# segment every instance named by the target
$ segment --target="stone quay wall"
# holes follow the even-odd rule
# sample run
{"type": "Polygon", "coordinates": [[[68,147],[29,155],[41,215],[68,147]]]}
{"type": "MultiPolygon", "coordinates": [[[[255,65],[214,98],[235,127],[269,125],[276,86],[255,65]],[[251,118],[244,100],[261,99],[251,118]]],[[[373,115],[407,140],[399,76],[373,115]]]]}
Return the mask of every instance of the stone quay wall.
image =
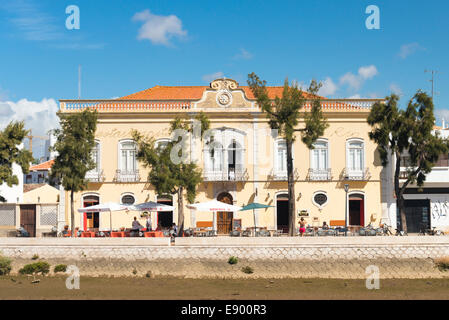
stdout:
{"type": "Polygon", "coordinates": [[[381,278],[443,278],[449,276],[449,272],[440,271],[435,264],[435,260],[449,256],[449,237],[337,237],[303,238],[296,237],[262,238],[235,238],[227,237],[205,238],[179,238],[172,244],[168,238],[63,239],[59,238],[0,238],[0,254],[9,257],[13,260],[13,275],[25,264],[34,262],[31,258],[35,255],[53,265],[59,264],[76,265],[80,270],[81,276],[136,276],[200,278],[249,278],[253,277],[272,278],[333,278],[366,279],[366,267],[373,265],[379,268],[381,278]],[[238,257],[238,263],[230,266],[228,259],[232,256],[238,257]],[[249,274],[243,272],[242,267],[250,266],[254,272],[249,274]]]}

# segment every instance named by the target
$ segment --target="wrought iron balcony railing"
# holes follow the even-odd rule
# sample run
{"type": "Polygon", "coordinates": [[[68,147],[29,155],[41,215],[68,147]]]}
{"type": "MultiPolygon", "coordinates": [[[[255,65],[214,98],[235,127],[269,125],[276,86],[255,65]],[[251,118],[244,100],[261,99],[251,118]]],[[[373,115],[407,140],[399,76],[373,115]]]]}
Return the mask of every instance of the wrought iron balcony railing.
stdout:
{"type": "Polygon", "coordinates": [[[330,168],[324,169],[316,169],[310,168],[308,172],[308,180],[313,181],[328,181],[332,179],[331,173],[331,169],[330,168]]]}
{"type": "MultiPolygon", "coordinates": [[[[269,175],[268,178],[269,180],[278,181],[288,181],[288,174],[287,170],[281,170],[273,169],[269,175]]],[[[295,168],[293,172],[294,178],[294,180],[298,180],[299,178],[299,173],[297,169],[295,168]]]]}
{"type": "Polygon", "coordinates": [[[203,175],[205,181],[246,181],[250,178],[248,174],[247,169],[229,169],[227,170],[218,171],[216,170],[206,170],[203,175]]]}
{"type": "Polygon", "coordinates": [[[117,182],[139,182],[140,180],[139,170],[129,170],[131,171],[122,170],[118,169],[117,171],[116,169],[116,174],[114,180],[117,182]]]}
{"type": "Polygon", "coordinates": [[[371,173],[369,172],[369,168],[365,168],[358,170],[351,169],[349,168],[345,168],[343,174],[343,178],[344,180],[361,181],[366,181],[370,179],[371,177],[371,173]]]}
{"type": "Polygon", "coordinates": [[[91,170],[86,173],[86,179],[90,182],[103,182],[105,179],[104,175],[103,170],[91,170]]]}

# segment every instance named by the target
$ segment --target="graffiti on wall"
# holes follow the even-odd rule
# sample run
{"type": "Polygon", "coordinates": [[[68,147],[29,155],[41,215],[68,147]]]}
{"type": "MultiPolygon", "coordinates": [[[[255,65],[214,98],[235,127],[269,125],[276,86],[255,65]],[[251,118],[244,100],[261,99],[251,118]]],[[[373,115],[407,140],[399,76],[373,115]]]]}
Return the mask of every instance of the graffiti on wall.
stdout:
{"type": "Polygon", "coordinates": [[[446,219],[449,215],[449,203],[447,200],[441,201],[442,200],[432,201],[432,209],[431,214],[432,212],[432,218],[435,220],[446,219]]]}

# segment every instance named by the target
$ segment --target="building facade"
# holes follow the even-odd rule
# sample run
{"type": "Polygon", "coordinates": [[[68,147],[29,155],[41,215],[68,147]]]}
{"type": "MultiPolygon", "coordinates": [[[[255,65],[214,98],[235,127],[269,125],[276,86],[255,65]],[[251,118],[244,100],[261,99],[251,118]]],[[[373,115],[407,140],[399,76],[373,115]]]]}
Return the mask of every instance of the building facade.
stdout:
{"type": "MultiPolygon", "coordinates": [[[[404,194],[407,226],[408,233],[418,233],[423,225],[426,228],[435,228],[449,233],[449,154],[443,154],[439,159],[430,173],[426,175],[426,179],[423,186],[419,187],[415,184],[410,184],[407,188],[404,194]]],[[[384,192],[383,197],[383,203],[384,213],[383,220],[394,227],[399,227],[400,219],[396,204],[396,199],[394,193],[394,169],[396,164],[395,159],[390,159],[388,166],[385,169],[383,177],[384,192]]],[[[443,126],[439,127],[435,126],[433,133],[445,139],[449,139],[449,128],[446,128],[443,119],[443,126]]],[[[401,165],[400,183],[402,184],[406,175],[406,165],[401,165]]],[[[407,161],[406,154],[403,161],[407,161]]]]}
{"type": "MultiPolygon", "coordinates": [[[[270,229],[288,229],[286,147],[285,141],[270,129],[266,115],[258,106],[249,87],[239,85],[236,81],[229,79],[217,79],[208,86],[188,87],[184,86],[170,87],[158,86],[115,100],[60,100],[60,111],[64,113],[79,112],[86,108],[96,109],[99,113],[96,135],[96,146],[93,154],[97,167],[86,175],[90,182],[87,190],[76,194],[75,208],[106,202],[135,203],[154,201],[166,204],[177,204],[176,195],[157,195],[154,189],[147,181],[148,171],[136,160],[136,146],[131,137],[131,130],[135,129],[143,134],[154,137],[157,143],[163,143],[171,138],[169,132],[170,121],[178,114],[192,120],[198,112],[204,112],[210,120],[212,130],[198,137],[189,135],[187,155],[191,161],[196,161],[203,171],[203,182],[198,186],[197,203],[215,199],[241,206],[254,202],[269,204],[271,208],[256,211],[255,219],[252,212],[217,213],[199,212],[184,208],[186,228],[197,226],[198,222],[210,221],[219,234],[228,234],[236,223],[244,227],[261,226],[270,229]]],[[[366,121],[371,105],[378,100],[334,100],[322,98],[323,113],[329,124],[323,136],[316,142],[314,150],[309,150],[298,137],[293,146],[296,209],[295,218],[297,223],[301,215],[312,225],[345,220],[346,206],[348,225],[378,224],[382,216],[381,193],[381,162],[374,143],[367,137],[370,128],[366,121]],[[348,194],[344,189],[345,184],[349,185],[348,194]]],[[[109,213],[77,214],[76,225],[82,229],[109,229],[109,213]]],[[[137,212],[113,212],[113,228],[129,227],[137,212]]],[[[177,208],[174,212],[160,213],[153,220],[154,228],[158,224],[166,228],[173,222],[177,222],[177,208]]],[[[267,87],[271,99],[282,95],[283,87],[267,87]]],[[[70,221],[70,207],[66,206],[66,221],[70,221]]],[[[307,102],[305,112],[311,107],[307,102]]],[[[300,122],[298,128],[305,124],[300,122]]]]}

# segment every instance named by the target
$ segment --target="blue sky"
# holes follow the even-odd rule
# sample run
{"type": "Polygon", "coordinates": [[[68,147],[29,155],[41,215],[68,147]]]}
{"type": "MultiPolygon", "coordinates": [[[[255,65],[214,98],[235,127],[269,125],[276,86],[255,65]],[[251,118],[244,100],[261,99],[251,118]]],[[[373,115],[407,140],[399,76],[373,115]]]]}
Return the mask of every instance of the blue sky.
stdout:
{"type": "Polygon", "coordinates": [[[407,0],[381,1],[377,0],[263,1],[171,1],[39,0],[21,0],[0,3],[0,124],[12,119],[25,119],[34,132],[40,133],[57,120],[54,115],[57,99],[78,98],[78,65],[82,65],[82,98],[111,98],[125,95],[157,85],[207,85],[212,78],[224,76],[235,79],[241,84],[246,84],[247,74],[254,71],[271,85],[281,85],[285,77],[306,84],[313,78],[325,83],[321,93],[329,97],[343,98],[354,97],[384,97],[393,91],[400,94],[404,104],[418,88],[431,92],[430,76],[424,69],[437,69],[435,102],[439,118],[444,115],[449,120],[449,74],[449,18],[449,2],[442,0],[417,1],[407,0]],[[380,10],[380,30],[368,30],[364,24],[368,16],[365,12],[368,5],[376,5],[380,10]],[[80,30],[67,30],[65,24],[68,15],[65,11],[70,4],[80,8],[80,30]]]}

